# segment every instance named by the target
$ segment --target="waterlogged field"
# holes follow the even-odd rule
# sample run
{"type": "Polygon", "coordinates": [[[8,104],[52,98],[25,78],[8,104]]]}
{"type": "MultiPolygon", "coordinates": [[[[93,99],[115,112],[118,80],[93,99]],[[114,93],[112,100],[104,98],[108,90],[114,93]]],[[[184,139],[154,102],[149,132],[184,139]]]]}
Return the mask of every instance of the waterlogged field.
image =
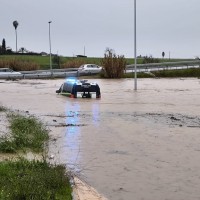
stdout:
{"type": "Polygon", "coordinates": [[[138,92],[134,91],[134,79],[107,80],[89,80],[95,81],[100,85],[102,98],[98,100],[94,98],[90,99],[81,99],[83,98],[71,99],[54,93],[62,85],[63,80],[31,80],[9,81],[1,81],[0,86],[1,97],[0,104],[15,109],[27,111],[39,117],[47,124],[50,129],[51,142],[49,144],[49,156],[52,156],[52,162],[64,164],[104,195],[111,200],[119,200],[123,199],[130,200],[136,199],[153,200],[171,199],[175,200],[186,199],[195,200],[200,198],[199,184],[200,164],[199,149],[200,137],[199,133],[200,129],[200,116],[199,112],[200,104],[199,100],[200,90],[200,79],[181,78],[177,79],[138,79],[138,92]]]}

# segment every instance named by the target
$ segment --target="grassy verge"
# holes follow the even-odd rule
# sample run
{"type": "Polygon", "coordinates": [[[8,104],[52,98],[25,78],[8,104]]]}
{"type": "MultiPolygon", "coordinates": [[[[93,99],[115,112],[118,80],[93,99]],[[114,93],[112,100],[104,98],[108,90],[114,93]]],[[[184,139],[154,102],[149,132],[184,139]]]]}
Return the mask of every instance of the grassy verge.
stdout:
{"type": "MultiPolygon", "coordinates": [[[[186,69],[170,70],[155,71],[151,71],[153,72],[151,73],[155,75],[155,77],[162,78],[162,77],[165,78],[165,77],[168,78],[185,77],[192,77],[199,78],[200,76],[200,68],[189,68],[191,69],[186,69]]],[[[152,76],[151,74],[147,74],[143,72],[139,72],[138,74],[137,72],[137,77],[140,78],[152,78],[152,76]]],[[[123,75],[124,78],[134,78],[134,73],[128,73],[123,75]]]]}
{"type": "Polygon", "coordinates": [[[48,132],[45,128],[43,124],[35,118],[31,116],[26,117],[18,114],[8,114],[10,125],[11,134],[9,136],[5,136],[1,138],[0,149],[1,152],[10,153],[16,152],[20,150],[27,151],[25,150],[29,149],[34,152],[42,152],[44,149],[45,140],[46,142],[48,139],[48,132]]]}
{"type": "Polygon", "coordinates": [[[200,68],[189,68],[191,69],[187,69],[171,70],[166,70],[154,72],[155,76],[158,77],[200,77],[200,68]]]}
{"type": "Polygon", "coordinates": [[[21,157],[17,157],[21,151],[44,152],[45,148],[45,143],[49,138],[47,129],[42,123],[32,116],[25,116],[18,114],[12,113],[2,106],[0,106],[0,112],[6,112],[10,125],[10,129],[11,133],[7,136],[0,138],[0,152],[5,154],[6,153],[16,153],[16,159],[5,161],[0,161],[0,200],[21,200],[25,199],[44,200],[72,200],[72,191],[68,176],[67,177],[65,166],[59,165],[52,165],[47,162],[44,157],[42,161],[32,160],[27,160],[21,157]]]}
{"type": "Polygon", "coordinates": [[[44,200],[56,199],[61,200],[71,200],[71,188],[69,184],[69,181],[65,173],[65,168],[62,166],[51,166],[45,162],[33,161],[29,161],[22,159],[14,162],[9,161],[0,163],[0,199],[4,200],[21,200],[25,199],[44,200]]]}

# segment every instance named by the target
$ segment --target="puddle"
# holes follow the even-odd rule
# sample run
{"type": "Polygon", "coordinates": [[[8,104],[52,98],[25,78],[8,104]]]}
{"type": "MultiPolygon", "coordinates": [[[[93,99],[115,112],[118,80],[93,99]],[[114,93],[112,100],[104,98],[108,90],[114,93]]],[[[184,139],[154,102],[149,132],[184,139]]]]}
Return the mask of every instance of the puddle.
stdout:
{"type": "Polygon", "coordinates": [[[72,99],[59,95],[55,93],[62,83],[61,79],[57,80],[24,80],[22,85],[20,81],[7,84],[1,83],[0,91],[5,91],[0,100],[0,104],[10,108],[28,111],[33,114],[39,117],[49,126],[51,139],[49,146],[49,156],[54,159],[50,161],[65,164],[82,178],[110,200],[131,200],[136,199],[151,200],[174,199],[172,200],[186,199],[195,200],[200,198],[200,193],[199,189],[200,181],[199,177],[200,171],[200,149],[199,145],[200,141],[200,103],[199,99],[200,95],[200,79],[138,79],[138,91],[134,92],[134,80],[130,79],[110,80],[91,80],[96,82],[100,85],[102,96],[100,100],[94,98],[90,99],[81,99],[83,98],[72,99]],[[40,84],[39,90],[35,85],[40,84]]]}

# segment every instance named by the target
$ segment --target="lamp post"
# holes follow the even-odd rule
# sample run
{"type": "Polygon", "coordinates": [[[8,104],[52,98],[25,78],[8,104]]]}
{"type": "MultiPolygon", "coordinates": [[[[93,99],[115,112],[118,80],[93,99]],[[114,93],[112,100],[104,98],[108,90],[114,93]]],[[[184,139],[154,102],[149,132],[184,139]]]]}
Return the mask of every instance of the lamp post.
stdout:
{"type": "Polygon", "coordinates": [[[18,50],[17,49],[17,28],[19,24],[18,21],[13,21],[13,25],[15,29],[16,39],[16,54],[18,50]]]}
{"type": "Polygon", "coordinates": [[[51,21],[47,22],[49,23],[49,40],[50,54],[50,65],[51,77],[52,75],[52,65],[51,52],[51,37],[50,28],[50,24],[53,22],[51,21]]]}
{"type": "Polygon", "coordinates": [[[137,50],[136,46],[137,48],[137,44],[136,41],[137,43],[136,36],[137,36],[136,33],[137,33],[136,30],[136,0],[134,0],[134,60],[135,72],[134,76],[135,74],[134,79],[134,88],[136,92],[137,90],[137,50]]]}

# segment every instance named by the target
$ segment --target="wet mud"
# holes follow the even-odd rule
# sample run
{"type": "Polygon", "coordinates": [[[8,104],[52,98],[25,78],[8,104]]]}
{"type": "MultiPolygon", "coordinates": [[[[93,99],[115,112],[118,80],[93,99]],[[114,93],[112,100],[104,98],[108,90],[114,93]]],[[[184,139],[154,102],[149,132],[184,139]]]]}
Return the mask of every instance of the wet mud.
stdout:
{"type": "Polygon", "coordinates": [[[102,95],[102,99],[81,99],[83,98],[72,99],[59,95],[55,94],[55,90],[59,88],[63,80],[28,80],[0,82],[1,97],[0,104],[15,109],[27,111],[38,116],[49,126],[51,138],[49,146],[49,156],[53,162],[58,162],[64,164],[81,178],[91,185],[110,200],[158,200],[171,199],[175,200],[186,199],[195,200],[200,198],[200,193],[199,189],[200,181],[200,100],[200,79],[138,79],[138,92],[134,91],[134,80],[128,79],[122,79],[120,80],[90,80],[98,82],[100,86],[102,95]]]}

